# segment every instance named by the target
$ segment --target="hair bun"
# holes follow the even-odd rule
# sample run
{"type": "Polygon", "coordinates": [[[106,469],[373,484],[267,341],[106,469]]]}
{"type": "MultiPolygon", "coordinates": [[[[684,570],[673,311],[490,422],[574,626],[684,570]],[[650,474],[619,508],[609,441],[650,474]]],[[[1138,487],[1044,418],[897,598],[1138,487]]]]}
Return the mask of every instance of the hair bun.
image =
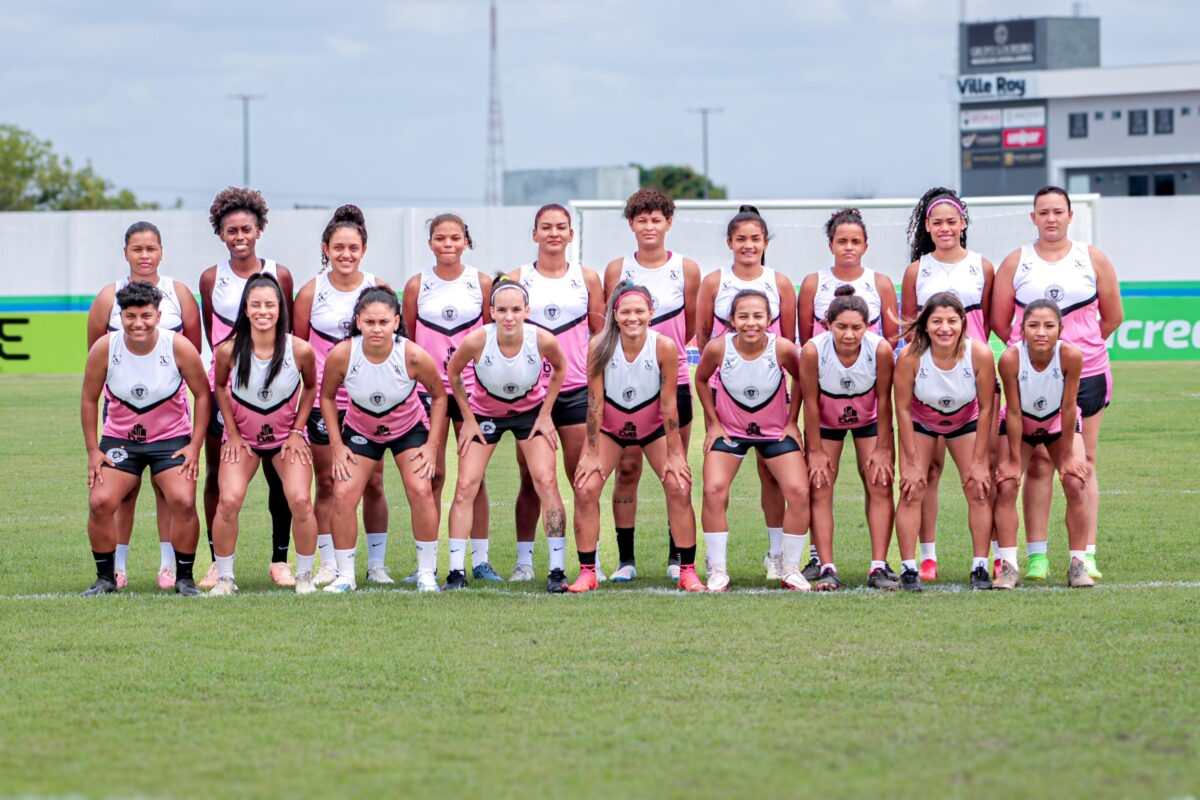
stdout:
{"type": "Polygon", "coordinates": [[[365,225],[365,218],[363,213],[358,206],[351,204],[346,204],[339,207],[335,212],[333,216],[333,222],[349,221],[361,225],[365,225]]]}
{"type": "Polygon", "coordinates": [[[856,294],[856,290],[854,286],[850,284],[842,284],[835,289],[834,296],[837,297],[851,296],[856,294]]]}
{"type": "Polygon", "coordinates": [[[757,215],[761,215],[757,207],[753,205],[749,204],[742,204],[739,208],[739,213],[751,213],[757,215]]]}

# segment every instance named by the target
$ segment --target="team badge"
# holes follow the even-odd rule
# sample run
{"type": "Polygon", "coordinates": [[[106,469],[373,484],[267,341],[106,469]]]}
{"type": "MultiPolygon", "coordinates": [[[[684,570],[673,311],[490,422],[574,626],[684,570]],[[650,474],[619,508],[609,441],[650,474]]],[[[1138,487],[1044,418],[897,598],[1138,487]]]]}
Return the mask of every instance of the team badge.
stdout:
{"type": "Polygon", "coordinates": [[[128,458],[128,454],[126,450],[119,447],[109,449],[106,453],[107,458],[114,464],[119,464],[124,462],[128,458]]]}
{"type": "Polygon", "coordinates": [[[458,316],[458,310],[452,306],[445,306],[442,311],[442,317],[448,321],[454,321],[458,316]]]}
{"type": "Polygon", "coordinates": [[[632,402],[637,396],[637,388],[630,386],[625,388],[622,393],[623,399],[627,402],[632,402]]]}
{"type": "Polygon", "coordinates": [[[505,394],[513,395],[518,392],[518,387],[516,383],[510,382],[504,385],[503,390],[505,394]]]}
{"type": "Polygon", "coordinates": [[[369,402],[374,406],[379,407],[384,405],[387,399],[385,394],[381,392],[374,392],[369,397],[369,402]]]}
{"type": "Polygon", "coordinates": [[[849,391],[854,388],[854,383],[852,379],[848,378],[843,378],[841,381],[841,385],[844,390],[849,391]]]}
{"type": "Polygon", "coordinates": [[[267,402],[271,400],[274,394],[273,390],[268,387],[265,387],[258,391],[258,398],[263,402],[267,402]]]}
{"type": "Polygon", "coordinates": [[[942,397],[938,402],[939,406],[943,408],[948,408],[952,407],[954,402],[952,398],[947,396],[948,397],[942,397]]]}
{"type": "Polygon", "coordinates": [[[496,431],[496,425],[494,421],[490,420],[485,420],[479,424],[481,433],[485,435],[493,435],[496,431]]]}
{"type": "Polygon", "coordinates": [[[148,388],[143,384],[137,384],[131,388],[131,393],[136,400],[144,400],[149,394],[148,388]]]}
{"type": "Polygon", "coordinates": [[[1048,400],[1044,397],[1039,397],[1033,404],[1035,409],[1039,411],[1044,411],[1049,405],[1048,400]]]}
{"type": "Polygon", "coordinates": [[[556,305],[548,305],[544,311],[546,318],[551,321],[557,320],[561,315],[561,309],[556,305]]]}
{"type": "Polygon", "coordinates": [[[1045,291],[1045,298],[1051,300],[1056,303],[1060,303],[1066,296],[1065,290],[1061,286],[1055,285],[1049,285],[1045,291]]]}
{"type": "Polygon", "coordinates": [[[744,394],[747,399],[752,401],[757,399],[760,394],[759,390],[755,387],[745,387],[744,394]]]}
{"type": "Polygon", "coordinates": [[[360,435],[356,434],[350,437],[350,441],[355,444],[360,445],[366,445],[368,441],[365,436],[360,435]]]}

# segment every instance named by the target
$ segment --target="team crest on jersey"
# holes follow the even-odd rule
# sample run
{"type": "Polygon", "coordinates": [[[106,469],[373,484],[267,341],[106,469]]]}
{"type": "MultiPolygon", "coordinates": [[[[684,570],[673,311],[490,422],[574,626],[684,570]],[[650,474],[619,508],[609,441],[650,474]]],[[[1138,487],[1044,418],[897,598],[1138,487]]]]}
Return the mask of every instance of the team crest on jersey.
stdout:
{"type": "Polygon", "coordinates": [[[556,321],[561,316],[562,312],[559,306],[555,305],[549,305],[544,309],[544,313],[547,319],[551,321],[556,321]]]}
{"type": "Polygon", "coordinates": [[[268,402],[272,399],[274,392],[269,387],[265,387],[260,389],[257,396],[263,402],[268,402]]]}
{"type": "Polygon", "coordinates": [[[128,458],[128,454],[126,450],[119,447],[109,449],[106,453],[106,455],[113,464],[119,464],[124,462],[128,458]]]}
{"type": "Polygon", "coordinates": [[[355,444],[360,445],[365,445],[369,442],[364,436],[357,434],[350,437],[350,441],[355,444]]]}
{"type": "Polygon", "coordinates": [[[134,398],[140,400],[145,399],[149,394],[148,388],[143,384],[137,384],[131,388],[131,393],[134,398]]]}
{"type": "Polygon", "coordinates": [[[622,397],[627,403],[632,402],[636,398],[638,393],[636,387],[628,386],[622,392],[622,397]]]}
{"type": "Polygon", "coordinates": [[[341,321],[340,321],[338,326],[340,330],[344,333],[348,333],[350,329],[352,324],[350,319],[346,319],[341,321]]]}
{"type": "Polygon", "coordinates": [[[481,433],[485,435],[493,435],[496,431],[496,425],[494,421],[490,420],[485,420],[479,424],[481,433]]]}
{"type": "Polygon", "coordinates": [[[752,401],[757,399],[760,394],[760,392],[758,388],[751,386],[745,388],[744,394],[747,399],[752,401]]]}
{"type": "Polygon", "coordinates": [[[120,366],[122,359],[121,353],[113,353],[111,360],[111,364],[114,366],[120,366]]]}
{"type": "Polygon", "coordinates": [[[506,394],[512,395],[517,393],[519,388],[516,383],[512,382],[508,382],[503,387],[503,392],[506,394]]]}
{"type": "Polygon", "coordinates": [[[1065,297],[1066,294],[1064,288],[1058,285],[1051,285],[1046,288],[1045,293],[1045,298],[1055,302],[1056,304],[1061,302],[1065,297]]]}
{"type": "Polygon", "coordinates": [[[374,392],[369,397],[369,402],[374,406],[378,407],[383,406],[386,402],[387,398],[385,394],[381,392],[374,392]]]}
{"type": "Polygon", "coordinates": [[[160,366],[168,366],[170,362],[170,358],[165,354],[161,354],[159,358],[159,362],[160,366]]]}
{"type": "Polygon", "coordinates": [[[448,321],[454,321],[458,316],[459,312],[454,306],[445,306],[441,312],[443,318],[448,321]]]}
{"type": "Polygon", "coordinates": [[[850,378],[843,378],[841,381],[841,385],[844,390],[849,391],[854,388],[854,381],[850,378]]]}
{"type": "Polygon", "coordinates": [[[939,406],[943,408],[950,408],[953,404],[953,398],[946,396],[948,397],[942,397],[938,402],[939,406]]]}
{"type": "Polygon", "coordinates": [[[1044,411],[1049,405],[1048,400],[1044,397],[1039,397],[1033,404],[1035,409],[1039,411],[1044,411]]]}

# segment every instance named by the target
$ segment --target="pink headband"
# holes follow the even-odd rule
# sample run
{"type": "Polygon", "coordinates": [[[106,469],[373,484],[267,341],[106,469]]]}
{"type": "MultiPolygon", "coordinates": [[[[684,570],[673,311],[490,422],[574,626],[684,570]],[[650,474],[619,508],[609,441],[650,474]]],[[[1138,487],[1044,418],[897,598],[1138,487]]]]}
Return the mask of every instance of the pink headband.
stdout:
{"type": "Polygon", "coordinates": [[[959,211],[960,215],[965,215],[963,207],[958,201],[948,196],[942,196],[932,201],[928,206],[926,214],[927,220],[936,205],[943,204],[949,204],[953,206],[959,211]]]}
{"type": "Polygon", "coordinates": [[[617,294],[613,304],[614,309],[618,306],[621,299],[626,295],[632,293],[637,294],[645,299],[646,295],[636,287],[630,286],[617,294]]]}

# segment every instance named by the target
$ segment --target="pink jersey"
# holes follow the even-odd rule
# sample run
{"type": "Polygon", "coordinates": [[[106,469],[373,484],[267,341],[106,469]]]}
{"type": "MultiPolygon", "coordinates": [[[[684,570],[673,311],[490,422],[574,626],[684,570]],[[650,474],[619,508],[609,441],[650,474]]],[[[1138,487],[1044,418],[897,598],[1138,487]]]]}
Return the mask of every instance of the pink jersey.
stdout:
{"type": "Polygon", "coordinates": [[[750,289],[763,292],[768,299],[770,323],[768,327],[770,333],[781,334],[780,309],[780,299],[775,271],[764,266],[759,277],[749,280],[743,280],[735,274],[732,267],[721,268],[718,289],[714,299],[714,314],[712,324],[712,340],[733,330],[730,322],[732,301],[739,291],[750,289]]]}
{"type": "Polygon", "coordinates": [[[394,342],[388,355],[381,363],[374,363],[364,353],[362,336],[351,338],[351,350],[344,384],[351,402],[343,424],[376,443],[388,442],[403,435],[419,424],[429,425],[424,407],[415,391],[417,381],[408,374],[405,355],[407,340],[402,338],[394,342]]]}
{"type": "Polygon", "coordinates": [[[136,355],[127,348],[124,331],[109,333],[109,360],[104,390],[108,409],[102,428],[102,435],[140,443],[151,442],[192,435],[192,424],[187,397],[187,386],[177,366],[174,353],[174,332],[158,329],[155,347],[146,355],[136,355]]]}
{"type": "MultiPolygon", "coordinates": [[[[353,317],[353,311],[359,295],[363,290],[377,283],[375,276],[365,272],[361,273],[362,280],[355,288],[344,292],[335,288],[330,281],[328,272],[322,272],[316,277],[309,321],[310,328],[309,341],[315,352],[318,384],[323,377],[324,365],[328,355],[335,345],[347,337],[353,317]]],[[[337,389],[337,408],[341,411],[347,410],[350,403],[344,384],[337,389]]],[[[319,408],[319,395],[314,402],[314,407],[319,408]]]]}
{"type": "MultiPolygon", "coordinates": [[[[449,360],[466,335],[482,326],[483,299],[478,269],[464,265],[462,275],[451,281],[442,280],[431,267],[421,273],[417,301],[417,320],[414,341],[432,356],[443,379],[446,391],[453,394],[447,375],[449,360]]],[[[475,385],[474,369],[469,365],[462,371],[462,379],[469,394],[475,385]]]]}
{"type": "MultiPolygon", "coordinates": [[[[557,278],[550,278],[538,272],[536,262],[520,267],[519,280],[528,292],[530,311],[527,321],[552,333],[558,341],[567,363],[562,392],[587,386],[587,364],[589,339],[588,310],[589,294],[581,266],[569,263],[566,274],[557,278]]],[[[547,361],[542,367],[547,378],[551,371],[547,361]]]]}
{"type": "Polygon", "coordinates": [[[868,322],[869,329],[879,334],[882,330],[881,322],[882,302],[878,291],[875,271],[863,267],[863,272],[858,278],[851,280],[843,280],[833,275],[832,268],[818,272],[817,288],[813,300],[814,323],[813,336],[827,331],[824,321],[829,307],[836,296],[836,290],[843,285],[852,285],[855,289],[855,294],[863,298],[867,304],[870,318],[868,322]]]}
{"type": "MultiPolygon", "coordinates": [[[[252,354],[248,384],[242,387],[237,380],[237,364],[231,364],[230,386],[234,415],[234,423],[240,435],[254,448],[268,450],[276,449],[282,446],[294,425],[297,414],[297,402],[302,383],[302,378],[293,356],[293,337],[288,334],[281,368],[268,386],[266,381],[271,359],[262,360],[252,354]]],[[[228,440],[227,429],[224,439],[228,440]]]]}
{"type": "Polygon", "coordinates": [[[932,253],[921,256],[918,266],[915,289],[918,307],[923,306],[932,295],[943,292],[950,292],[962,302],[967,315],[967,332],[971,338],[984,342],[988,341],[990,328],[984,317],[982,300],[985,288],[985,277],[981,254],[970,251],[958,262],[949,265],[934,258],[932,253]]]}
{"type": "Polygon", "coordinates": [[[503,354],[498,341],[495,322],[484,326],[486,333],[485,344],[475,363],[476,390],[470,393],[469,400],[472,413],[486,417],[507,417],[536,409],[545,398],[548,379],[542,371],[542,358],[537,345],[537,326],[522,325],[522,342],[519,350],[512,358],[503,354]]]}
{"type": "Polygon", "coordinates": [[[601,425],[601,430],[621,440],[635,441],[646,438],[660,429],[664,424],[660,400],[662,375],[657,356],[657,338],[660,334],[652,329],[647,332],[647,340],[633,361],[627,361],[621,343],[617,345],[612,358],[605,369],[604,382],[605,402],[601,425]]]}
{"type": "Polygon", "coordinates": [[[687,355],[684,260],[680,254],[668,253],[668,261],[661,266],[653,269],[642,267],[636,259],[636,254],[625,257],[622,266],[622,279],[647,288],[653,301],[652,329],[667,336],[675,342],[678,353],[679,365],[678,386],[690,386],[690,372],[687,355]]]}
{"type": "Polygon", "coordinates": [[[779,440],[788,421],[789,400],[784,373],[776,354],[776,334],[768,333],[766,349],[754,359],[747,359],[738,352],[734,343],[735,333],[725,334],[725,352],[717,373],[718,381],[715,397],[715,408],[718,419],[728,435],[733,438],[779,440]]]}
{"type": "Polygon", "coordinates": [[[1031,363],[1026,342],[1022,340],[1016,346],[1019,352],[1018,384],[1022,414],[1022,432],[1026,437],[1062,433],[1061,409],[1065,384],[1065,379],[1060,362],[1061,340],[1057,343],[1050,363],[1040,371],[1031,363]]]}
{"type": "Polygon", "coordinates": [[[852,429],[866,426],[878,421],[877,369],[876,356],[882,337],[867,330],[864,334],[857,360],[848,367],[843,365],[837,353],[832,332],[824,332],[811,340],[818,352],[819,413],[821,429],[852,429]]]}
{"type": "Polygon", "coordinates": [[[1099,305],[1095,272],[1087,245],[1075,241],[1064,259],[1052,263],[1043,260],[1032,245],[1022,247],[1018,266],[1013,281],[1016,304],[1015,315],[1009,344],[1016,344],[1020,339],[1025,305],[1042,297],[1051,300],[1059,306],[1063,319],[1062,340],[1079,347],[1083,355],[1082,378],[1103,374],[1109,371],[1109,359],[1105,339],[1101,334],[1099,320],[1099,305]]]}
{"type": "Polygon", "coordinates": [[[979,417],[979,407],[975,373],[971,353],[971,339],[965,338],[962,358],[949,370],[941,370],[934,363],[931,348],[922,353],[914,386],[911,408],[913,420],[931,431],[951,433],[979,417]]]}

